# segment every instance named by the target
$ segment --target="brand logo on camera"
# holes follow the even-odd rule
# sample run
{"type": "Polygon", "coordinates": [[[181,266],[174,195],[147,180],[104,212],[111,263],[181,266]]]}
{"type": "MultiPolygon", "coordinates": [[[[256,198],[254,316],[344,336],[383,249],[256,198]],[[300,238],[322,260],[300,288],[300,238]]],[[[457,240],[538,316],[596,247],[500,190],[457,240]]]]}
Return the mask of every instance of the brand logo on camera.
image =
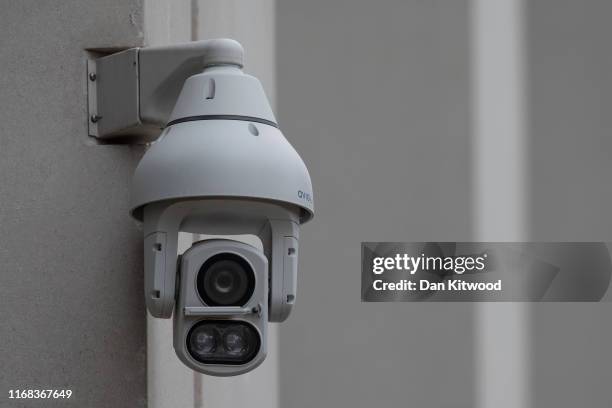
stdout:
{"type": "Polygon", "coordinates": [[[312,198],[311,194],[305,192],[301,190],[298,190],[298,198],[299,198],[306,201],[310,203],[312,203],[312,198]]]}

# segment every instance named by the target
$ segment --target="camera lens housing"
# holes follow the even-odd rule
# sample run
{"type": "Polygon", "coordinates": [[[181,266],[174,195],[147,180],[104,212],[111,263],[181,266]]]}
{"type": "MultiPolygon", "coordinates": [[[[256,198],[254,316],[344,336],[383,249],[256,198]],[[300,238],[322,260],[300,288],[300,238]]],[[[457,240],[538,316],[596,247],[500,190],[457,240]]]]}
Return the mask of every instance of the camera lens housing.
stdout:
{"type": "Polygon", "coordinates": [[[221,253],[210,258],[203,264],[198,273],[197,280],[197,290],[200,297],[207,306],[242,306],[252,297],[255,285],[255,275],[253,269],[245,259],[233,253],[221,253]]]}
{"type": "Polygon", "coordinates": [[[269,266],[267,258],[262,250],[243,242],[225,239],[210,239],[194,243],[180,258],[179,291],[177,295],[177,307],[173,313],[174,325],[174,348],[180,360],[198,372],[219,376],[229,376],[241,374],[252,370],[264,361],[267,351],[269,266]]]}
{"type": "Polygon", "coordinates": [[[186,338],[186,346],[189,353],[195,360],[204,364],[217,364],[240,365],[250,362],[257,354],[261,346],[261,340],[258,332],[253,326],[243,321],[231,320],[204,320],[195,324],[190,330],[186,338]]]}

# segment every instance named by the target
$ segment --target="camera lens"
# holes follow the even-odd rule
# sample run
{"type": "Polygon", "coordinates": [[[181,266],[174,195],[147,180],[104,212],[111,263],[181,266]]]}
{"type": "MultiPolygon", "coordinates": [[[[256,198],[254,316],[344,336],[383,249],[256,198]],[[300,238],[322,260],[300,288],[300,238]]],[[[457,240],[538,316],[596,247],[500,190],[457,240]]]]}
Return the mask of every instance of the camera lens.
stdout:
{"type": "Polygon", "coordinates": [[[202,321],[196,324],[189,332],[187,338],[187,348],[191,356],[198,361],[205,364],[244,364],[252,360],[260,349],[261,341],[258,332],[248,323],[241,321],[219,321],[202,321]]]}
{"type": "Polygon", "coordinates": [[[224,346],[228,354],[233,355],[241,355],[248,351],[248,344],[243,328],[239,328],[242,330],[237,330],[235,329],[227,331],[224,336],[224,346]]]}
{"type": "Polygon", "coordinates": [[[202,358],[212,357],[217,349],[218,334],[214,326],[201,325],[194,328],[190,334],[189,339],[189,348],[192,353],[202,358]]]}
{"type": "Polygon", "coordinates": [[[250,265],[242,258],[233,254],[219,254],[206,261],[200,269],[197,279],[197,287],[199,295],[206,304],[210,306],[242,306],[249,300],[252,295],[254,289],[255,283],[254,273],[250,265]]]}

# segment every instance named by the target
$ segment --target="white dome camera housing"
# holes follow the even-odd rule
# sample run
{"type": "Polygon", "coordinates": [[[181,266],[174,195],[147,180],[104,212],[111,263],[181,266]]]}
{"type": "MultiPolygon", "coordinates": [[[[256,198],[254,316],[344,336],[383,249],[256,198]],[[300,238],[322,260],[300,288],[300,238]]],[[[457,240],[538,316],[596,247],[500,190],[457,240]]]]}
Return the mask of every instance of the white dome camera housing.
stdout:
{"type": "Polygon", "coordinates": [[[259,80],[242,72],[243,49],[237,41],[221,39],[175,46],[130,50],[98,60],[92,67],[98,69],[97,99],[92,100],[90,87],[90,110],[106,111],[91,118],[99,118],[89,129],[97,138],[111,137],[160,122],[169,96],[178,94],[174,88],[183,83],[165,128],[140,161],[133,178],[131,215],[143,223],[144,237],[145,298],[148,311],[156,318],[171,318],[174,309],[175,349],[180,359],[193,369],[209,374],[223,376],[240,374],[256,367],[265,358],[267,321],[280,322],[287,318],[296,298],[297,256],[300,225],[313,217],[313,194],[308,170],[299,155],[282,135],[259,80]],[[262,240],[263,252],[236,241],[216,240],[197,243],[181,257],[176,254],[179,231],[202,234],[219,235],[254,234],[262,240]],[[113,96],[129,87],[101,82],[104,77],[126,77],[116,73],[137,66],[138,97],[115,98],[117,104],[132,104],[123,110],[136,112],[132,118],[119,117],[109,102],[109,95],[113,96]],[[203,357],[192,349],[205,350],[213,332],[217,334],[214,347],[224,347],[228,354],[203,357]],[[248,360],[233,359],[230,354],[252,340],[248,360]],[[203,275],[212,276],[209,268],[219,275],[205,286],[197,286],[203,275]],[[244,281],[254,282],[243,299],[235,294],[244,290],[244,281]],[[215,293],[223,295],[225,300],[210,301],[215,293]],[[220,265],[207,263],[211,259],[223,261],[220,265]],[[202,340],[190,345],[189,339],[202,340]],[[249,339],[239,339],[240,332],[249,339]]]}

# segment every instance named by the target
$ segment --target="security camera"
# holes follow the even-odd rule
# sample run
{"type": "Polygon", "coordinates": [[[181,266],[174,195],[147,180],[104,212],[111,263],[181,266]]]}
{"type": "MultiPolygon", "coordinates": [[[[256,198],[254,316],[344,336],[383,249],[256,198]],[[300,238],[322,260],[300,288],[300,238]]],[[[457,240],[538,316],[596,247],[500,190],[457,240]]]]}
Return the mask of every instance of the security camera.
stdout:
{"type": "Polygon", "coordinates": [[[159,47],[133,48],[87,62],[89,134],[105,143],[152,143],[137,167],[133,178],[131,215],[144,226],[145,302],[151,315],[158,318],[174,318],[174,349],[180,360],[195,371],[218,376],[229,376],[248,372],[261,364],[266,355],[268,322],[282,322],[288,317],[296,299],[299,227],[313,217],[313,193],[308,171],[299,155],[283,136],[259,80],[242,72],[243,48],[238,42],[226,38],[159,47]],[[219,236],[251,234],[261,240],[261,249],[234,240],[212,239],[198,242],[179,256],[177,243],[179,232],[219,236]]]}
{"type": "Polygon", "coordinates": [[[283,322],[290,313],[296,298],[299,227],[313,217],[313,194],[308,170],[299,155],[283,136],[259,80],[242,72],[243,49],[235,40],[220,39],[172,46],[131,49],[89,62],[89,93],[90,134],[105,141],[132,136],[141,142],[154,140],[136,168],[133,180],[131,215],[144,226],[145,302],[151,315],[158,318],[174,318],[174,350],[182,362],[194,370],[215,376],[229,376],[249,372],[266,358],[267,322],[283,322]],[[199,241],[179,257],[177,244],[179,232],[222,236],[250,234],[260,238],[261,250],[237,241],[218,239],[199,241]]]}

